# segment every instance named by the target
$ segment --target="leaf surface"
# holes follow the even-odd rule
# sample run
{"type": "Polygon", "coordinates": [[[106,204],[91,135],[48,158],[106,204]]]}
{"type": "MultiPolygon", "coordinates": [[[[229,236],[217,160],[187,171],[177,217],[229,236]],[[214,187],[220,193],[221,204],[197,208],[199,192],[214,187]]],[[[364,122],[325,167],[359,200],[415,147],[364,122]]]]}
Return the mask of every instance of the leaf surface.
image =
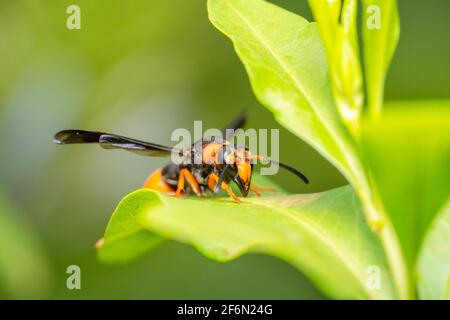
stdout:
{"type": "Polygon", "coordinates": [[[362,20],[363,54],[364,66],[366,75],[367,101],[369,111],[372,115],[380,113],[383,105],[384,87],[385,79],[388,68],[393,56],[399,39],[400,29],[399,17],[397,7],[397,1],[393,0],[362,0],[362,10],[363,16],[362,20]]]}
{"type": "Polygon", "coordinates": [[[353,185],[364,182],[363,172],[358,159],[355,141],[341,120],[333,98],[326,56],[317,25],[297,15],[262,0],[208,0],[209,17],[212,23],[232,40],[236,51],[247,70],[254,93],[262,104],[273,112],[276,119],[289,130],[310,144],[341,171],[353,185]]]}
{"type": "Polygon", "coordinates": [[[417,279],[419,299],[443,299],[450,300],[450,199],[441,211],[432,225],[427,232],[419,257],[417,267],[417,279]]]}
{"type": "Polygon", "coordinates": [[[393,298],[390,277],[378,238],[371,232],[365,223],[360,205],[351,188],[347,186],[321,193],[300,195],[288,195],[276,193],[271,196],[246,198],[239,205],[227,198],[202,198],[190,197],[182,199],[161,195],[151,190],[144,189],[136,191],[124,198],[114,213],[106,231],[104,246],[99,251],[100,259],[108,262],[114,261],[124,262],[153,247],[155,239],[168,238],[192,245],[201,253],[211,259],[222,262],[229,261],[249,252],[264,253],[278,257],[290,263],[311,277],[322,290],[332,296],[342,298],[393,298]],[[365,285],[368,280],[367,268],[373,265],[379,266],[382,272],[382,282],[381,289],[371,290],[365,285]],[[129,234],[136,238],[136,229],[138,235],[145,231],[146,236],[135,241],[122,235],[129,234]]]}
{"type": "Polygon", "coordinates": [[[363,85],[362,72],[359,60],[358,35],[357,32],[357,0],[336,1],[320,0],[310,0],[309,4],[317,21],[327,53],[330,69],[333,92],[342,120],[355,135],[358,135],[360,117],[363,103],[363,85]]]}

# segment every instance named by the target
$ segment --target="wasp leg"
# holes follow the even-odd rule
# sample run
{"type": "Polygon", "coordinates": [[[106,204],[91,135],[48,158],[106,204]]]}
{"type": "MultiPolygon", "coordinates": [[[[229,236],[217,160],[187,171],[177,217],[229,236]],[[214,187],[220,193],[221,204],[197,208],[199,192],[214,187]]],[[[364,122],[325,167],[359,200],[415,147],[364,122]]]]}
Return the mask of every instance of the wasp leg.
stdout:
{"type": "Polygon", "coordinates": [[[226,183],[224,182],[223,181],[221,186],[235,202],[239,203],[241,202],[240,200],[235,194],[232,190],[230,186],[226,183]]]}
{"type": "Polygon", "coordinates": [[[197,181],[190,171],[186,168],[184,168],[180,170],[178,183],[177,188],[175,195],[180,196],[185,190],[185,180],[188,180],[187,181],[196,195],[201,196],[202,194],[200,187],[197,181]]]}
{"type": "Polygon", "coordinates": [[[250,191],[254,192],[257,196],[260,196],[261,194],[261,192],[265,191],[272,192],[276,192],[277,190],[275,188],[267,186],[259,186],[252,183],[251,183],[250,187],[250,191]]]}
{"type": "Polygon", "coordinates": [[[254,188],[255,187],[251,185],[250,187],[250,191],[251,191],[257,195],[255,196],[261,196],[261,192],[258,191],[258,189],[254,188]]]}
{"type": "MultiPolygon", "coordinates": [[[[226,191],[229,196],[236,202],[238,203],[242,202],[240,200],[235,194],[232,189],[227,183],[223,182],[221,184],[221,188],[226,191]]],[[[208,184],[209,188],[213,191],[215,190],[215,187],[219,180],[219,177],[214,173],[212,173],[209,177],[208,184]]]]}

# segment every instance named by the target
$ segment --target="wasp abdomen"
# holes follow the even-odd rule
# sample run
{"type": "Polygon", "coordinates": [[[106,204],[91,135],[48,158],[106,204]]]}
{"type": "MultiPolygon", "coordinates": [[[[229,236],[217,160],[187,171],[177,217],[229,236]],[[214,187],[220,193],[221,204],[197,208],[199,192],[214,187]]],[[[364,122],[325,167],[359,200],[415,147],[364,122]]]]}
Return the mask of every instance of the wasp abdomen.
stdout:
{"type": "Polygon", "coordinates": [[[147,179],[145,182],[143,187],[158,191],[164,193],[172,195],[174,195],[176,191],[176,186],[174,187],[170,184],[168,182],[164,176],[163,173],[163,168],[159,168],[153,172],[147,179]]]}

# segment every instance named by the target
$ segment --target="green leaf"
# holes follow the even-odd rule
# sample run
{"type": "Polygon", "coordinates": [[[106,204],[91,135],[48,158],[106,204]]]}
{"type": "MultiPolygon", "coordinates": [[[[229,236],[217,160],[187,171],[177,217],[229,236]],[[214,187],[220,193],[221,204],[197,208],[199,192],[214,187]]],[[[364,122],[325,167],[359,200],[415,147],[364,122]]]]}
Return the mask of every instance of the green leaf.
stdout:
{"type": "Polygon", "coordinates": [[[50,271],[38,240],[33,230],[21,216],[18,210],[4,194],[0,191],[0,291],[6,292],[10,297],[23,299],[36,298],[41,298],[48,293],[50,282],[50,271]]]}
{"type": "Polygon", "coordinates": [[[208,0],[208,9],[211,22],[232,40],[235,48],[248,73],[253,90],[260,102],[274,113],[275,118],[289,130],[310,144],[341,171],[355,187],[365,183],[364,174],[357,156],[356,143],[341,120],[332,95],[327,61],[317,25],[308,21],[297,15],[262,0],[208,0]]]}
{"type": "Polygon", "coordinates": [[[330,69],[334,96],[342,119],[353,133],[357,136],[359,128],[359,123],[363,101],[363,84],[362,73],[359,58],[359,54],[357,28],[357,0],[336,1],[322,0],[309,0],[309,4],[317,21],[327,53],[330,69]]]}
{"type": "Polygon", "coordinates": [[[447,131],[450,126],[450,101],[442,102],[426,102],[418,103],[404,102],[389,106],[380,121],[370,121],[363,126],[362,145],[364,154],[374,182],[374,189],[378,194],[378,199],[396,230],[402,253],[409,271],[410,283],[414,283],[414,271],[417,256],[427,230],[435,217],[448,199],[450,186],[450,136],[447,131]]]}
{"type": "MultiPolygon", "coordinates": [[[[248,252],[264,253],[278,257],[287,261],[310,276],[323,291],[334,297],[341,298],[394,298],[390,277],[379,241],[364,222],[360,205],[351,188],[347,186],[321,193],[302,195],[288,195],[278,194],[268,197],[256,197],[243,199],[243,203],[237,204],[227,198],[202,198],[190,197],[182,199],[162,195],[152,190],[143,189],[132,193],[122,200],[115,212],[106,232],[104,248],[111,245],[110,241],[114,241],[117,252],[110,246],[107,254],[113,256],[115,260],[127,260],[130,256],[129,252],[142,253],[142,243],[137,251],[124,235],[134,233],[138,224],[140,230],[145,229],[159,237],[172,239],[193,245],[199,252],[211,259],[223,262],[232,260],[248,252]],[[373,265],[379,266],[382,276],[381,289],[370,290],[366,285],[368,277],[367,268],[373,265]],[[119,233],[116,238],[115,229],[119,233]]],[[[105,253],[100,255],[100,259],[110,261],[105,253]]],[[[153,240],[149,237],[147,241],[150,248],[153,244],[153,240]]]]}
{"type": "Polygon", "coordinates": [[[158,196],[152,193],[150,194],[146,193],[141,195],[141,199],[134,195],[129,195],[123,199],[116,210],[113,214],[109,222],[105,232],[104,238],[98,242],[98,256],[100,260],[106,263],[121,264],[126,263],[159,245],[163,239],[148,231],[142,227],[139,215],[161,204],[158,196]],[[132,197],[131,201],[128,199],[132,197]]]}
{"type": "Polygon", "coordinates": [[[422,246],[417,266],[417,279],[419,298],[424,299],[443,299],[450,300],[450,211],[450,198],[447,204],[437,217],[428,231],[422,246]]]}
{"type": "MultiPolygon", "coordinates": [[[[102,262],[112,264],[125,264],[160,245],[165,239],[150,232],[142,226],[140,214],[162,204],[158,195],[145,193],[140,201],[133,195],[134,201],[127,201],[128,196],[123,199],[113,214],[108,224],[103,238],[98,241],[97,246],[97,253],[98,257],[102,262]]],[[[256,174],[252,178],[253,182],[275,189],[278,192],[284,194],[284,190],[270,180],[264,178],[256,174]]]]}
{"type": "Polygon", "coordinates": [[[383,105],[384,87],[385,78],[388,68],[393,56],[398,42],[400,31],[400,26],[396,0],[363,0],[362,13],[363,11],[362,28],[362,32],[364,48],[363,52],[366,84],[367,92],[367,102],[370,114],[375,115],[380,113],[383,105]]]}
{"type": "MultiPolygon", "coordinates": [[[[372,202],[372,193],[355,139],[350,133],[341,118],[333,99],[328,64],[316,23],[310,23],[301,17],[261,0],[208,0],[208,9],[211,22],[232,40],[236,51],[247,71],[254,92],[261,103],[272,111],[277,121],[313,147],[340,170],[354,188],[363,203],[367,220],[374,229],[384,217],[372,202]]],[[[400,296],[404,298],[405,277],[404,264],[399,254],[398,242],[391,225],[387,223],[380,234],[400,296]]],[[[345,20],[348,26],[354,20],[354,9],[348,5],[345,20]]],[[[349,31],[349,38],[354,31],[349,31]]]]}

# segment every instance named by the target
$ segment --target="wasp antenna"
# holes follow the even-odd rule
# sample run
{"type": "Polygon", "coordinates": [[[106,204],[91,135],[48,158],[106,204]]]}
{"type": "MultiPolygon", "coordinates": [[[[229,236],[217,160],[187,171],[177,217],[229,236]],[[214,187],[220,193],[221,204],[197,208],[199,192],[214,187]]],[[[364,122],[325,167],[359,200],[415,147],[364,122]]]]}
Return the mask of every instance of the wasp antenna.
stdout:
{"type": "Polygon", "coordinates": [[[270,161],[274,163],[278,163],[280,166],[281,167],[289,171],[297,176],[303,181],[307,184],[309,184],[309,181],[307,177],[301,172],[297,169],[289,165],[284,163],[271,160],[270,161]]]}
{"type": "Polygon", "coordinates": [[[277,164],[281,167],[289,171],[299,177],[304,183],[309,184],[309,181],[307,177],[301,172],[297,169],[289,165],[282,162],[276,161],[269,158],[257,155],[251,157],[257,160],[269,161],[269,162],[277,164]]]}

